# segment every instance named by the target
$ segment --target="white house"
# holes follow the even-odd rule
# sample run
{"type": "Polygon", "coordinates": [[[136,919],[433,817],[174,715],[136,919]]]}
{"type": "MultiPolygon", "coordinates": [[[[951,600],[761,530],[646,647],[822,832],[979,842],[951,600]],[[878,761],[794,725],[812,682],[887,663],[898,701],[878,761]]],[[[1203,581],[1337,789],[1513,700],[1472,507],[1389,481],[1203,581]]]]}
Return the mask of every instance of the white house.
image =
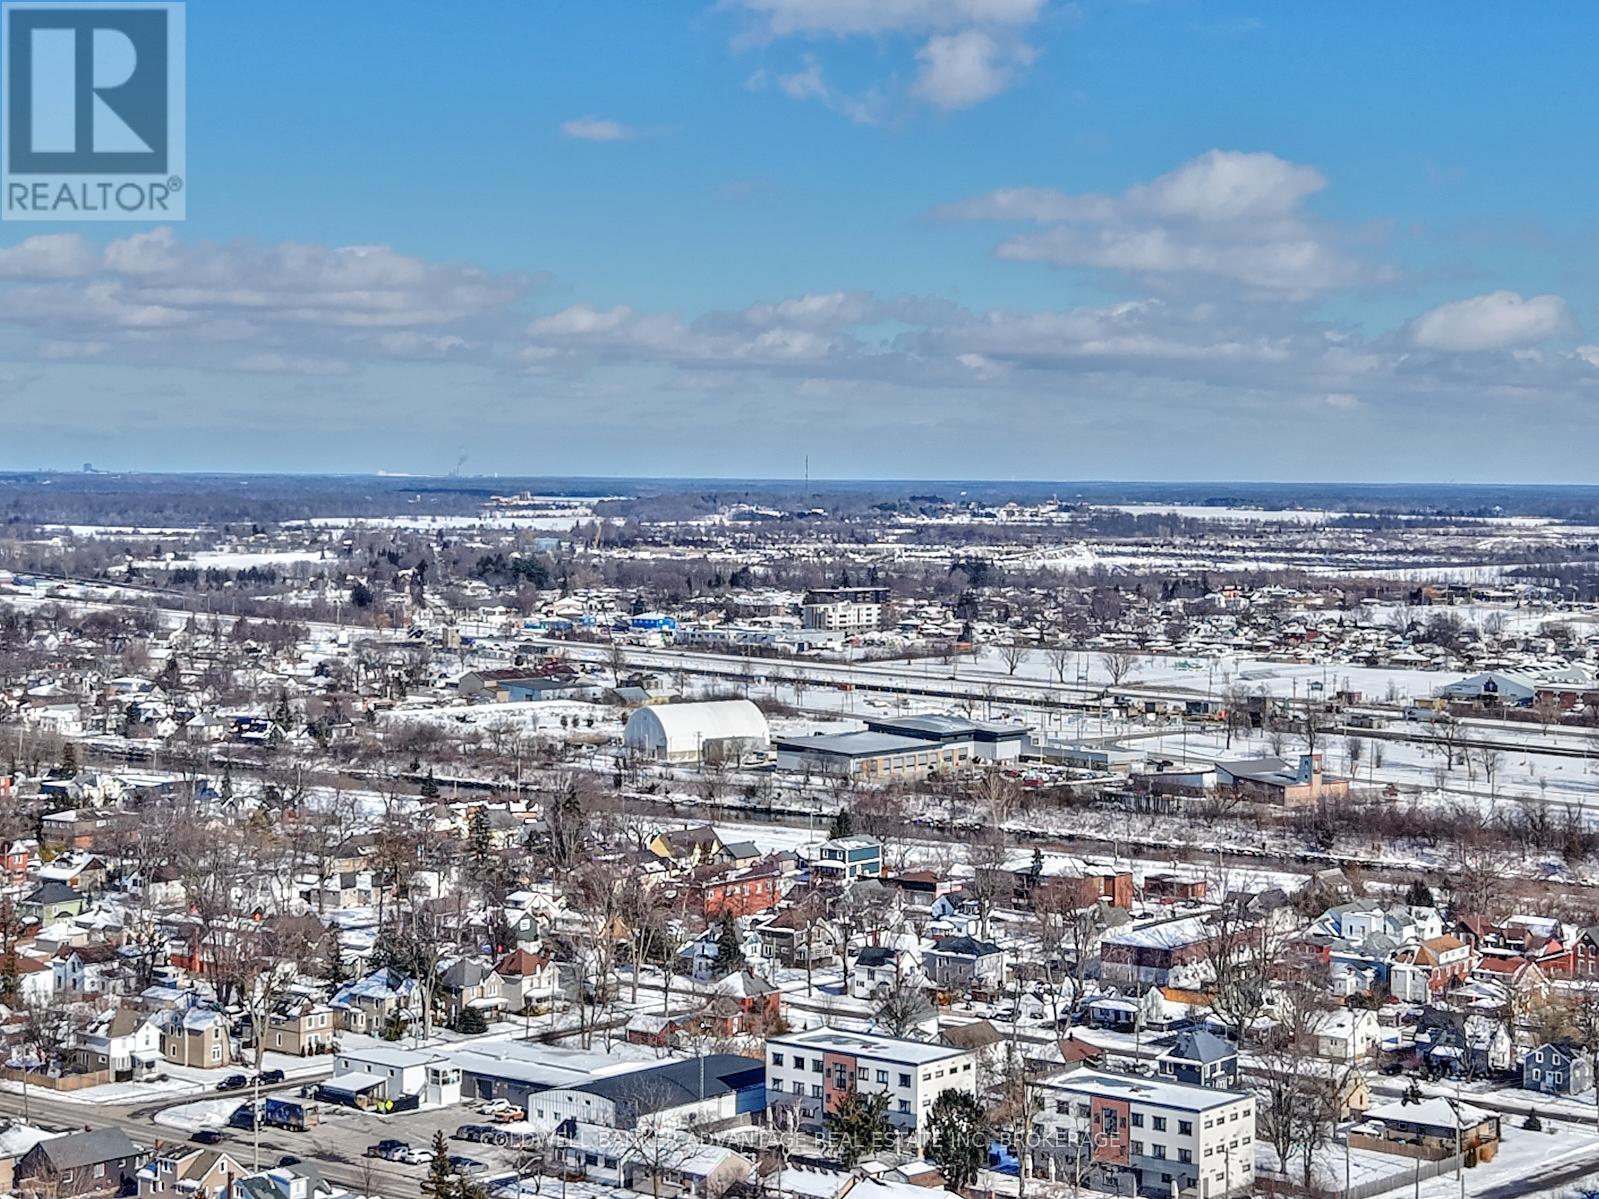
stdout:
{"type": "Polygon", "coordinates": [[[1340,1007],[1330,1011],[1316,1014],[1309,1022],[1318,1055],[1341,1062],[1354,1062],[1370,1056],[1382,1039],[1382,1031],[1376,1014],[1371,1009],[1340,1007]]]}

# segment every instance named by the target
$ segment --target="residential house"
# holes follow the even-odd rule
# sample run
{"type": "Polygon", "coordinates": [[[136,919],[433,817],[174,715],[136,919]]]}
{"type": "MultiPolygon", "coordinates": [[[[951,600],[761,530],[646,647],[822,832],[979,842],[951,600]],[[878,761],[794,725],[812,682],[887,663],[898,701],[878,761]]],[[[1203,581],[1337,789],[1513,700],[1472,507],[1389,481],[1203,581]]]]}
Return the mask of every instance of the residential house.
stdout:
{"type": "Polygon", "coordinates": [[[1216,945],[1216,934],[1207,916],[1185,916],[1107,933],[1100,941],[1101,976],[1108,981],[1150,983],[1158,985],[1191,985],[1202,977],[1204,964],[1216,945]]]}
{"type": "Polygon", "coordinates": [[[748,865],[722,865],[710,863],[694,868],[690,875],[690,885],[694,891],[700,908],[709,919],[730,915],[735,918],[753,916],[774,907],[782,895],[783,874],[774,859],[748,865]]]}
{"type": "Polygon", "coordinates": [[[967,936],[947,936],[938,939],[922,953],[922,967],[928,979],[942,991],[961,993],[991,989],[1002,984],[1004,976],[1004,955],[998,945],[967,936]]]}
{"type": "Polygon", "coordinates": [[[53,987],[55,992],[75,999],[93,996],[117,995],[122,993],[125,974],[122,958],[116,947],[103,942],[61,947],[51,962],[54,978],[53,987]]]}
{"type": "Polygon", "coordinates": [[[558,965],[550,954],[533,952],[527,949],[519,948],[503,955],[494,965],[493,972],[498,977],[505,1010],[519,1012],[548,1006],[559,996],[561,989],[558,965]]]}
{"type": "Polygon", "coordinates": [[[84,910],[85,897],[65,884],[58,882],[41,883],[24,895],[19,909],[24,917],[31,917],[43,924],[49,924],[60,919],[77,916],[84,910]]]}
{"type": "Polygon", "coordinates": [[[180,1147],[153,1157],[142,1166],[137,1174],[139,1199],[234,1199],[236,1182],[249,1173],[226,1152],[210,1149],[180,1147]]]}
{"type": "Polygon", "coordinates": [[[1522,1085],[1524,1089],[1557,1095],[1575,1095],[1591,1090],[1595,1084],[1592,1059],[1584,1047],[1573,1042],[1554,1041],[1544,1043],[1527,1053],[1522,1061],[1522,1085]]]}
{"type": "Polygon", "coordinates": [[[339,1029],[369,1035],[381,1035],[395,1020],[408,1021],[414,1016],[417,999],[417,988],[414,980],[391,968],[384,967],[341,987],[330,1001],[339,1029]]]}
{"type": "Polygon", "coordinates": [[[108,1127],[88,1131],[71,1133],[39,1142],[17,1160],[13,1169],[16,1193],[48,1195],[64,1199],[80,1196],[115,1195],[132,1188],[137,1173],[146,1156],[120,1128],[108,1127]]]}
{"type": "Polygon", "coordinates": [[[78,1057],[83,1069],[88,1072],[109,1071],[117,1081],[137,1081],[156,1073],[163,1064],[160,1027],[151,1014],[130,1006],[120,1006],[105,1014],[79,1036],[78,1057]]]}
{"type": "Polygon", "coordinates": [[[1157,1059],[1157,1069],[1160,1075],[1188,1085],[1227,1088],[1236,1086],[1239,1071],[1237,1047],[1227,1040],[1205,1029],[1191,1028],[1180,1031],[1171,1047],[1162,1052],[1157,1059]]]}
{"type": "Polygon", "coordinates": [[[169,1063],[191,1067],[220,1068],[233,1063],[230,1031],[226,1017],[217,1009],[196,1005],[158,1012],[153,1018],[161,1029],[161,1053],[169,1063]]]}
{"type": "Polygon", "coordinates": [[[1349,1063],[1362,1060],[1370,1056],[1382,1040],[1382,1030],[1375,1012],[1366,1008],[1342,1006],[1326,1011],[1311,1014],[1307,1021],[1317,1054],[1335,1061],[1349,1063]]]}
{"type": "Polygon", "coordinates": [[[490,1011],[506,1008],[507,1003],[506,991],[502,980],[491,963],[472,957],[464,957],[456,960],[440,972],[435,996],[446,1009],[447,1018],[452,1022],[458,1020],[462,1012],[469,1008],[490,1011]]]}
{"type": "Polygon", "coordinates": [[[1371,1109],[1362,1124],[1348,1134],[1349,1148],[1376,1151],[1425,1160],[1444,1160],[1454,1157],[1457,1151],[1474,1153],[1478,1161],[1492,1160],[1500,1137],[1499,1118],[1491,1113],[1437,1096],[1416,1104],[1394,1103],[1371,1109]]]}
{"type": "Polygon", "coordinates": [[[714,828],[707,824],[690,828],[668,830],[657,834],[648,845],[649,851],[686,869],[705,864],[723,862],[725,855],[721,840],[714,828]]]}
{"type": "Polygon", "coordinates": [[[266,1048],[272,1052],[300,1056],[330,1052],[333,1048],[338,1025],[336,1011],[331,1005],[307,1000],[298,1000],[271,1014],[266,1033],[266,1048]]]}
{"type": "Polygon", "coordinates": [[[829,839],[818,846],[811,858],[811,868],[817,878],[824,881],[848,883],[864,878],[880,878],[883,873],[882,841],[862,835],[829,839]]]}

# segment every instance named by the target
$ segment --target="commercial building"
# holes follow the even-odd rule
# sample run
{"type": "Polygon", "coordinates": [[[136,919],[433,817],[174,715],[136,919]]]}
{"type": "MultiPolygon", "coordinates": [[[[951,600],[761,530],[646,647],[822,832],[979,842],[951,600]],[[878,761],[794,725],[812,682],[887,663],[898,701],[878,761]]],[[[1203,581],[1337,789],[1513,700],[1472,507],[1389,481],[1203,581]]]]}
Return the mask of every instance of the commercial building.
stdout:
{"type": "Polygon", "coordinates": [[[971,745],[937,746],[918,738],[866,731],[815,735],[798,738],[779,738],[775,741],[779,770],[816,773],[839,777],[858,777],[869,780],[920,779],[932,774],[954,772],[968,765],[972,757],[971,745]]]}
{"type": "Polygon", "coordinates": [[[908,1131],[916,1130],[939,1094],[953,1088],[976,1094],[978,1053],[950,1046],[884,1036],[851,1033],[826,1027],[767,1038],[766,1075],[767,1101],[775,1123],[790,1122],[793,1127],[808,1131],[822,1127],[826,1113],[831,1111],[852,1091],[889,1094],[887,1118],[894,1127],[908,1131]]]}
{"type": "Polygon", "coordinates": [[[980,761],[1010,761],[1020,757],[1029,730],[1026,725],[1004,722],[977,721],[950,714],[923,714],[893,718],[866,717],[865,722],[869,731],[919,740],[940,748],[959,745],[969,747],[971,757],[980,761]]]}
{"type": "Polygon", "coordinates": [[[1035,1127],[1041,1147],[1035,1151],[1034,1167],[1046,1173],[1053,1161],[1057,1177],[1112,1194],[1201,1199],[1251,1191],[1254,1181],[1255,1100],[1245,1093],[1081,1068],[1041,1081],[1037,1092],[1044,1107],[1035,1127]]]}
{"type": "Polygon", "coordinates": [[[730,1054],[710,1054],[703,1057],[650,1064],[590,1078],[570,1086],[551,1088],[530,1096],[527,1101],[529,1127],[544,1132],[568,1120],[609,1129],[632,1129],[645,1122],[654,1127],[679,1127],[757,1114],[765,1108],[765,1074],[761,1060],[730,1054]]]}

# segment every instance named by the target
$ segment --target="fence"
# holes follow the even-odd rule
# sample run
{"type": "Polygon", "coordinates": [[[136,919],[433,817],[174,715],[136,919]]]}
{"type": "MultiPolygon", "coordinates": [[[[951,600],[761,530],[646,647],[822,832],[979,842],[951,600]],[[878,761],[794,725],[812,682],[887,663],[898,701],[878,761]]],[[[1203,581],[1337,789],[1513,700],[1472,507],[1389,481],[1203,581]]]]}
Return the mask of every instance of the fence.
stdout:
{"type": "Polygon", "coordinates": [[[1260,1192],[1292,1199],[1323,1199],[1330,1194],[1345,1199],[1364,1199],[1393,1190],[1417,1180],[1423,1181],[1454,1172],[1458,1157],[1452,1156],[1437,1160],[1423,1160],[1396,1156],[1394,1172],[1351,1186],[1347,1191],[1342,1188],[1341,1163],[1335,1158],[1331,1160],[1333,1179],[1329,1179],[1326,1174],[1308,1190],[1300,1183],[1262,1172],[1256,1177],[1256,1187],[1260,1192]]]}
{"type": "Polygon", "coordinates": [[[109,1070],[100,1070],[91,1072],[67,1074],[53,1077],[44,1071],[27,1071],[6,1067],[0,1067],[0,1079],[58,1091],[74,1091],[113,1082],[113,1073],[109,1070]]]}

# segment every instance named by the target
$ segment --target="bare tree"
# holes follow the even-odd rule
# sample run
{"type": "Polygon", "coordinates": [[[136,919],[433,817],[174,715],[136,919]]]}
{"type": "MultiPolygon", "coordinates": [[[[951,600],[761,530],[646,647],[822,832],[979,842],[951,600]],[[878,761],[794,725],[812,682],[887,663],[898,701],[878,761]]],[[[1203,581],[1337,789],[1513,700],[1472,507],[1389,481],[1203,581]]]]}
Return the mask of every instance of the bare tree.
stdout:
{"type": "Polygon", "coordinates": [[[1138,656],[1129,651],[1117,650],[1102,653],[1099,660],[1102,668],[1110,679],[1111,686],[1119,686],[1141,669],[1142,664],[1138,656]]]}
{"type": "Polygon", "coordinates": [[[1018,641],[1012,641],[999,647],[998,651],[1007,668],[1007,673],[1012,676],[1016,674],[1021,664],[1027,659],[1028,647],[1018,641]]]}

